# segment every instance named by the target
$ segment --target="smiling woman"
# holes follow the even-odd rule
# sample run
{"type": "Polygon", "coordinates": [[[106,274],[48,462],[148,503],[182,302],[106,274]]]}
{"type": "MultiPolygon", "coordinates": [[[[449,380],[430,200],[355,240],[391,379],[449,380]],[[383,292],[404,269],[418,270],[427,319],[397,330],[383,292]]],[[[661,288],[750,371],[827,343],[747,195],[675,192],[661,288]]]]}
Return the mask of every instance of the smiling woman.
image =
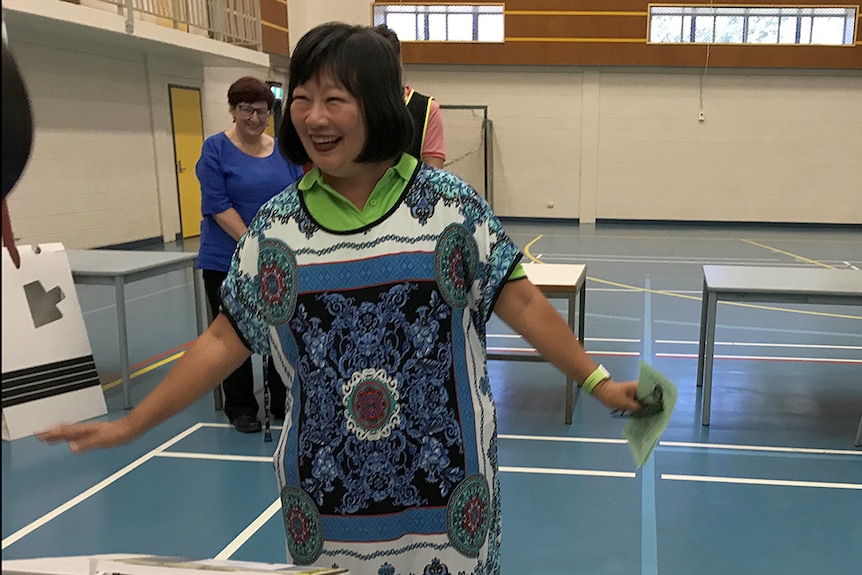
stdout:
{"type": "MultiPolygon", "coordinates": [[[[75,450],[114,445],[133,439],[212,389],[215,380],[254,352],[272,356],[287,389],[285,424],[274,457],[290,563],[334,565],[358,573],[500,573],[501,502],[496,429],[497,416],[487,373],[486,326],[494,312],[572,380],[589,383],[593,394],[610,408],[640,410],[634,381],[616,382],[588,356],[565,321],[523,272],[520,252],[484,199],[456,175],[435,168],[406,153],[411,141],[411,118],[403,100],[400,63],[390,44],[371,28],[331,22],[312,29],[299,41],[292,56],[288,96],[291,121],[282,123],[278,145],[292,162],[316,164],[302,179],[263,205],[240,240],[221,289],[222,312],[156,389],[121,421],[57,429],[41,435],[46,440],[71,440],[75,450]]],[[[236,115],[237,130],[252,130],[257,112],[245,120],[236,115]]]]}
{"type": "MultiPolygon", "coordinates": [[[[204,284],[213,316],[217,315],[220,308],[219,290],[225,277],[237,242],[260,207],[301,176],[301,168],[284,160],[278,151],[275,139],[264,133],[274,105],[274,95],[265,83],[253,77],[243,77],[232,83],[226,95],[234,125],[231,129],[208,138],[204,143],[196,170],[201,186],[202,209],[201,238],[197,267],[203,270],[204,284]]],[[[259,406],[254,394],[254,376],[250,359],[223,381],[225,398],[224,411],[237,430],[244,432],[260,432],[259,406]]],[[[272,413],[275,418],[284,418],[285,390],[272,363],[267,361],[268,381],[272,383],[272,413]]]]}

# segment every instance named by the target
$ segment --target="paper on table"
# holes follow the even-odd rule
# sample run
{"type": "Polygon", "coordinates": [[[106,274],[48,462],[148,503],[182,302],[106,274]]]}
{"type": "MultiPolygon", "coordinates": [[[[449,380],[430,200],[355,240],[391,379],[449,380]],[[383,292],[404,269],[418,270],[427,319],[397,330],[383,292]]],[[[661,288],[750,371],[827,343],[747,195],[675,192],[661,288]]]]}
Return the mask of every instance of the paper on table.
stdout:
{"type": "Polygon", "coordinates": [[[655,369],[642,362],[639,371],[637,398],[650,398],[653,394],[656,387],[660,389],[663,409],[659,412],[652,415],[632,417],[624,428],[622,434],[628,442],[638,469],[647,461],[659,439],[669,422],[677,400],[677,387],[655,369]]]}
{"type": "Polygon", "coordinates": [[[348,569],[332,568],[317,566],[299,566],[284,564],[261,563],[231,560],[204,559],[200,560],[173,557],[155,556],[133,556],[125,558],[117,558],[104,560],[97,557],[91,559],[90,573],[98,575],[178,575],[202,574],[237,575],[332,575],[349,574],[348,569]]]}

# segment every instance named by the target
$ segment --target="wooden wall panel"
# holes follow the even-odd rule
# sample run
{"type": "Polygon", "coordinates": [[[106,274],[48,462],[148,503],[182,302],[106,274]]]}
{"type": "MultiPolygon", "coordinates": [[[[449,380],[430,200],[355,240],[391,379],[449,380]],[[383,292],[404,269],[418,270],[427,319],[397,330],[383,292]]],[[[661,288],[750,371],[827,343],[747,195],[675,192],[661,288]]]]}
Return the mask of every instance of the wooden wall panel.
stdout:
{"type": "Polygon", "coordinates": [[[506,15],[505,33],[507,38],[543,38],[547,37],[558,38],[631,38],[646,39],[647,27],[647,16],[626,16],[618,17],[596,16],[516,16],[506,15]]]}
{"type": "Polygon", "coordinates": [[[285,0],[260,0],[262,32],[262,48],[265,53],[290,56],[287,4],[285,0]]]}
{"type": "MultiPolygon", "coordinates": [[[[402,51],[405,62],[417,63],[456,64],[474,63],[479,64],[613,66],[635,66],[680,67],[703,66],[705,62],[706,45],[650,45],[642,43],[605,43],[583,42],[556,43],[546,42],[509,43],[503,44],[402,43],[402,51]]],[[[753,50],[746,46],[711,45],[709,67],[748,68],[852,69],[862,69],[859,48],[837,47],[820,47],[816,48],[771,46],[759,46],[753,50]]]]}
{"type": "Polygon", "coordinates": [[[287,28],[288,26],[288,13],[286,3],[282,0],[260,0],[261,20],[287,28]]]}
{"type": "MultiPolygon", "coordinates": [[[[505,11],[512,11],[641,11],[645,12],[649,3],[644,0],[505,0],[505,11]]],[[[447,2],[432,2],[428,4],[440,3],[442,4],[447,2]]]]}
{"type": "Polygon", "coordinates": [[[263,51],[270,54],[276,54],[286,56],[290,55],[289,37],[286,31],[274,28],[263,22],[262,29],[262,37],[263,51]]]}
{"type": "MultiPolygon", "coordinates": [[[[498,44],[470,43],[402,42],[402,52],[405,63],[552,65],[577,65],[683,67],[704,65],[706,46],[702,44],[655,45],[646,43],[649,1],[644,0],[510,0],[505,3],[506,41],[498,44]]],[[[715,67],[829,69],[862,69],[862,17],[856,21],[856,46],[809,46],[711,45],[709,65],[715,67]]],[[[799,6],[785,0],[752,0],[748,4],[799,6]]],[[[812,0],[803,3],[812,6],[856,6],[823,0],[812,0]]],[[[709,0],[683,2],[679,4],[710,6],[709,0]]],[[[727,5],[738,5],[743,3],[721,2],[727,5]]]]}

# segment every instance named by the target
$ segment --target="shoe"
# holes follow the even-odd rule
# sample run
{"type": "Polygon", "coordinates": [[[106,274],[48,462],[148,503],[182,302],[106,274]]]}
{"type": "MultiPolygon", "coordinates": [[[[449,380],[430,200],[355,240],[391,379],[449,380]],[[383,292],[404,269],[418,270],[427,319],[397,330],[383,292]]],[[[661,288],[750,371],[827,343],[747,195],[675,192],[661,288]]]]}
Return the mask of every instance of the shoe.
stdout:
{"type": "Polygon", "coordinates": [[[262,428],[260,420],[255,416],[247,414],[243,414],[231,421],[237,431],[244,433],[253,433],[260,432],[262,428]]]}

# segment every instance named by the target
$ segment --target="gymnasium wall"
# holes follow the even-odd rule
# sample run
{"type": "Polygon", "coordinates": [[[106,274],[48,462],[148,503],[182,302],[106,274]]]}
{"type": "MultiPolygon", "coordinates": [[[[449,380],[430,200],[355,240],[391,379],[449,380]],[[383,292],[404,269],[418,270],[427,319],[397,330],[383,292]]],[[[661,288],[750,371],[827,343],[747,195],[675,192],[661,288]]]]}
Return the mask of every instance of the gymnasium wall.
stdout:
{"type": "Polygon", "coordinates": [[[21,243],[61,241],[71,248],[99,246],[161,235],[160,207],[157,183],[155,140],[151,121],[147,63],[144,58],[118,50],[94,54],[85,47],[75,51],[62,46],[24,42],[14,38],[14,31],[10,30],[10,45],[22,70],[30,94],[35,124],[34,145],[28,165],[8,201],[15,233],[21,243]]]}
{"type": "MultiPolygon", "coordinates": [[[[586,223],[601,219],[687,220],[767,222],[862,223],[862,64],[855,69],[709,68],[704,76],[704,67],[477,64],[425,64],[406,61],[406,81],[416,89],[436,96],[441,103],[487,105],[493,122],[494,208],[503,216],[571,219],[586,223]],[[702,96],[705,122],[697,121],[702,96]]],[[[128,48],[83,41],[62,41],[49,34],[20,33],[9,27],[10,43],[28,83],[36,119],[35,143],[30,162],[9,202],[15,234],[21,243],[61,241],[71,248],[104,246],[160,237],[172,241],[180,229],[167,85],[201,87],[205,136],[230,127],[225,94],[231,82],[245,73],[286,82],[262,67],[207,67],[168,47],[156,58],[128,48]]],[[[363,0],[290,0],[291,42],[307,29],[336,15],[358,24],[370,21],[369,4],[363,0]]]]}
{"type": "MultiPolygon", "coordinates": [[[[404,42],[405,82],[449,105],[488,105],[493,127],[493,198],[495,210],[503,216],[566,218],[587,222],[603,219],[845,223],[862,224],[862,55],[862,31],[858,25],[856,47],[794,46],[712,46],[708,63],[704,45],[651,45],[646,43],[648,0],[510,0],[506,2],[506,42],[499,44],[404,42]],[[703,102],[704,122],[697,121],[703,102]]],[[[370,24],[370,8],[367,0],[292,0],[288,3],[292,44],[309,28],[337,17],[352,24],[370,24]]],[[[827,0],[812,0],[806,4],[835,5],[827,0]]],[[[788,4],[779,0],[762,0],[763,5],[788,4]]],[[[684,4],[710,4],[704,0],[684,4]]]]}
{"type": "Polygon", "coordinates": [[[862,224],[862,75],[857,71],[725,70],[680,69],[537,66],[427,66],[407,64],[406,81],[417,90],[433,95],[443,104],[487,104],[493,124],[494,208],[502,216],[569,218],[587,222],[603,219],[848,223],[862,224]],[[704,122],[698,122],[702,78],[704,122]]]}
{"type": "Polygon", "coordinates": [[[172,242],[180,230],[179,213],[168,86],[175,85],[201,89],[204,136],[226,129],[231,125],[226,98],[228,86],[240,76],[250,74],[267,80],[270,70],[252,65],[232,67],[205,66],[180,50],[152,56],[133,49],[84,38],[55,37],[9,26],[10,45],[27,84],[35,120],[34,146],[27,167],[8,200],[15,236],[20,244],[62,241],[68,248],[90,248],[159,238],[172,242]]]}

